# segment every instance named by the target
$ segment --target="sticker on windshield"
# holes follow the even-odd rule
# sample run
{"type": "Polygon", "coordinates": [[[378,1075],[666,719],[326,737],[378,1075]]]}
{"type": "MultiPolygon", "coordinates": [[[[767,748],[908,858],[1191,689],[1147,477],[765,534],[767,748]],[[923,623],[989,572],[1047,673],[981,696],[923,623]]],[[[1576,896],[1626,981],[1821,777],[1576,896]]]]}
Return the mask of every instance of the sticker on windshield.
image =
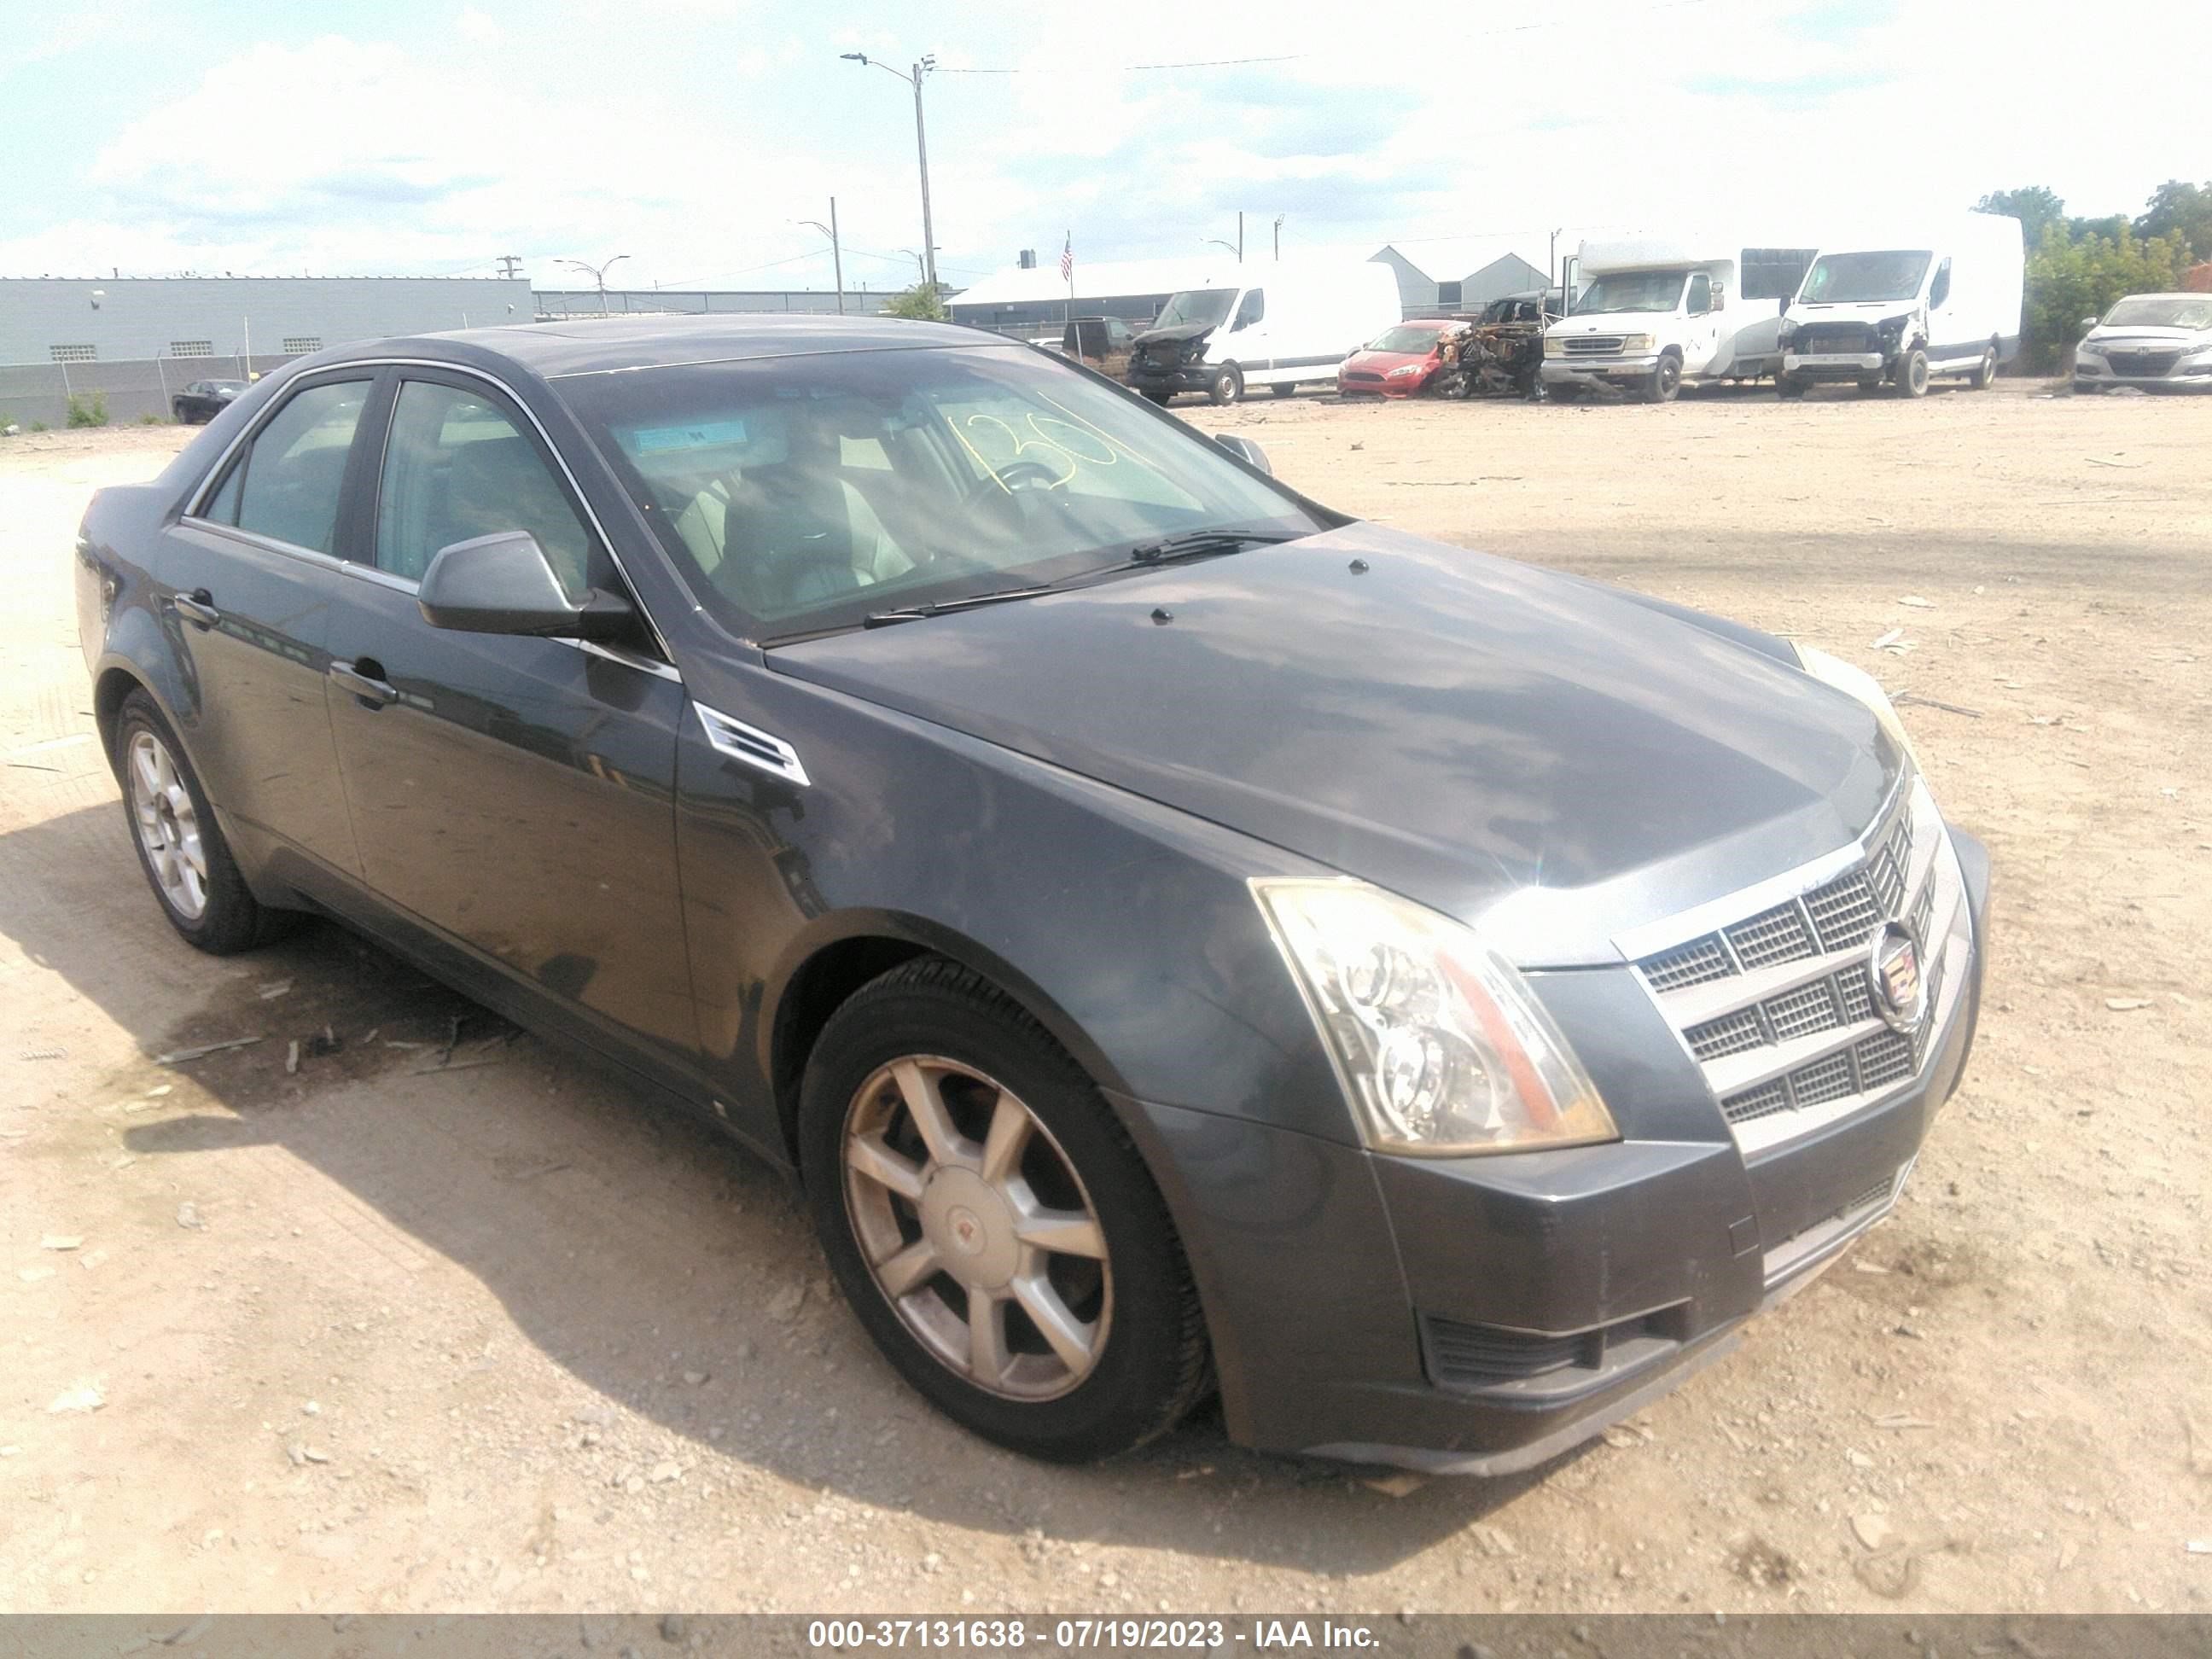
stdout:
{"type": "Polygon", "coordinates": [[[629,447],[638,454],[744,443],[747,435],[745,424],[742,419],[724,419],[684,426],[641,428],[632,433],[629,447]]]}

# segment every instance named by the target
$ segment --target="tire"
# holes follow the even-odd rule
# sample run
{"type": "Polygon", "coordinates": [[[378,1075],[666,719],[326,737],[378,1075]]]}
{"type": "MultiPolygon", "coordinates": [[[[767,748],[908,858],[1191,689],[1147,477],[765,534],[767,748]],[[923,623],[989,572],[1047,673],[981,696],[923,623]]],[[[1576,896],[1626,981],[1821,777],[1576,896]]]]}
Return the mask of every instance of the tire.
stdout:
{"type": "Polygon", "coordinates": [[[168,921],[188,943],[210,954],[226,955],[257,948],[289,932],[299,915],[264,906],[254,898],[227,846],[203,786],[167,723],[149,695],[140,689],[127,695],[118,711],[114,739],[126,822],[141,867],[168,921]]]}
{"type": "Polygon", "coordinates": [[[1274,396],[1278,398],[1287,398],[1295,394],[1298,388],[1297,384],[1294,382],[1283,383],[1279,382],[1274,384],[1272,388],[1274,396]]]}
{"type": "Polygon", "coordinates": [[[1681,380],[1681,364],[1680,359],[1670,355],[1663,356],[1644,386],[1644,401],[1663,404],[1674,401],[1680,391],[1681,380]]]}
{"type": "Polygon", "coordinates": [[[1929,368],[1926,351],[1919,347],[1908,352],[1899,366],[1897,379],[1897,391],[1901,397],[1915,399],[1926,396],[1929,383],[1929,368]]]}
{"type": "Polygon", "coordinates": [[[1808,391],[1808,383],[1800,376],[1784,375],[1777,378],[1776,387],[1778,397],[1784,399],[1802,399],[1808,391]]]}
{"type": "Polygon", "coordinates": [[[1234,363],[1221,365],[1209,386],[1207,394],[1211,403],[1218,406],[1235,404],[1242,398],[1243,392],[1243,380],[1240,371],[1234,363]]]}
{"type": "Polygon", "coordinates": [[[1190,1270],[1159,1194],[1133,1146],[1089,1078],[1031,1017],[981,977],[943,958],[924,956],[890,971],[857,992],[825,1025],[806,1066],[799,1109],[799,1158],[809,1205],[832,1270],[861,1323],[904,1380],[945,1413],[979,1436],[1024,1455],[1066,1463],[1122,1453],[1172,1429],[1211,1382],[1204,1326],[1190,1270]],[[984,1172],[1010,1103],[1028,1130],[1013,1166],[1014,1206],[984,1172]],[[1018,1207],[1042,1203],[1057,1212],[1055,1237],[1082,1244],[1077,1250],[1026,1249],[1012,1235],[1018,1207]],[[936,1139],[953,1157],[932,1154],[909,1103],[920,1098],[941,1111],[936,1139]],[[980,1340],[967,1320],[977,1294],[989,1294],[995,1312],[980,1340]],[[1028,1310],[1034,1304],[1063,1335],[1055,1346],[1028,1310]]]}
{"type": "Polygon", "coordinates": [[[1856,383],[1861,393],[1869,395],[1876,393],[1881,390],[1882,383],[1881,377],[1878,374],[1860,377],[1856,383]]]}
{"type": "Polygon", "coordinates": [[[1970,388],[1978,391],[1989,389],[1996,379],[1998,365],[1998,353],[1993,344],[1984,353],[1980,362],[1968,377],[1970,388]]]}
{"type": "Polygon", "coordinates": [[[1174,394],[1169,391],[1156,391],[1147,390],[1141,394],[1149,400],[1164,408],[1169,404],[1174,394]]]}

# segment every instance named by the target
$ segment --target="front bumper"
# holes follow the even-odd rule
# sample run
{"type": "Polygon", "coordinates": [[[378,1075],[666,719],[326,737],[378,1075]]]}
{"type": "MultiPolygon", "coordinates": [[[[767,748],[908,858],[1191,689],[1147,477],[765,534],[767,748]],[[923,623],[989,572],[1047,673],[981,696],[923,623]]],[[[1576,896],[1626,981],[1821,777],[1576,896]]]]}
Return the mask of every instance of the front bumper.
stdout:
{"type": "Polygon", "coordinates": [[[1547,1461],[1641,1407],[1727,1351],[1744,1322],[1808,1283],[1894,1206],[1935,1114],[1959,1082],[1975,1034],[1983,970],[1988,864],[1980,844],[1954,830],[1972,926],[1964,984],[1912,1080],[1870,1107],[1765,1153],[1741,1154],[1698,1068],[1628,969],[1583,970],[1533,976],[1609,1101],[1630,1103],[1635,1137],[1607,1146],[1460,1160],[1407,1160],[1224,1116],[1120,1100],[1179,1221],[1206,1309],[1231,1434],[1257,1448],[1397,1465],[1433,1473],[1504,1474],[1547,1461]]]}
{"type": "Polygon", "coordinates": [[[1658,353],[1642,356],[1583,358],[1571,357],[1546,357],[1542,362],[1541,377],[1547,385],[1578,384],[1598,380],[1629,384],[1639,383],[1650,378],[1659,363],[1658,353]]]}
{"type": "Polygon", "coordinates": [[[2203,390],[2212,389],[2212,359],[2181,362],[2158,374],[2136,374],[2114,366],[2111,359],[2076,356],[2073,370],[2073,383],[2078,390],[2101,386],[2176,387],[2203,390]]]}
{"type": "Polygon", "coordinates": [[[1218,370],[1218,365],[1209,364],[1202,359],[1190,362],[1180,362],[1168,369],[1133,362],[1127,374],[1127,385],[1138,392],[1208,392],[1218,370]]]}
{"type": "Polygon", "coordinates": [[[1785,351],[1783,357],[1783,373],[1810,380],[1855,380],[1883,372],[1888,361],[1881,352],[1838,353],[1799,353],[1785,351]]]}

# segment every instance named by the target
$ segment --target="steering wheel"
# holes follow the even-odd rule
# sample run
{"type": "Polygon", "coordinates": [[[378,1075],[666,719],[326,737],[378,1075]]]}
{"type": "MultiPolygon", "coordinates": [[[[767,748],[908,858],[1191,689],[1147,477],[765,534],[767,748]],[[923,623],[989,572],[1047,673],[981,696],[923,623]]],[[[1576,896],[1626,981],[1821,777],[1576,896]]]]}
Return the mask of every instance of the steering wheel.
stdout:
{"type": "Polygon", "coordinates": [[[1018,459],[981,479],[969,489],[961,504],[964,511],[973,512],[991,501],[1009,501],[1014,495],[1035,489],[1048,489],[1061,483],[1064,476],[1042,462],[1018,459]]]}

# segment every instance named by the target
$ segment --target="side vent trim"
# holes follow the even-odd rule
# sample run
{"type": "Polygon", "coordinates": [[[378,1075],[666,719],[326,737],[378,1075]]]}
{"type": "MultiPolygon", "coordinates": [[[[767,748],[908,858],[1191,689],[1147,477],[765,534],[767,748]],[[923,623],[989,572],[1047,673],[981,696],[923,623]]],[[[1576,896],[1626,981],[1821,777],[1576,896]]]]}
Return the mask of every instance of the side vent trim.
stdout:
{"type": "Polygon", "coordinates": [[[794,749],[784,740],[695,701],[692,705],[708,742],[718,752],[737,762],[771,774],[805,787],[811,782],[794,749]]]}

